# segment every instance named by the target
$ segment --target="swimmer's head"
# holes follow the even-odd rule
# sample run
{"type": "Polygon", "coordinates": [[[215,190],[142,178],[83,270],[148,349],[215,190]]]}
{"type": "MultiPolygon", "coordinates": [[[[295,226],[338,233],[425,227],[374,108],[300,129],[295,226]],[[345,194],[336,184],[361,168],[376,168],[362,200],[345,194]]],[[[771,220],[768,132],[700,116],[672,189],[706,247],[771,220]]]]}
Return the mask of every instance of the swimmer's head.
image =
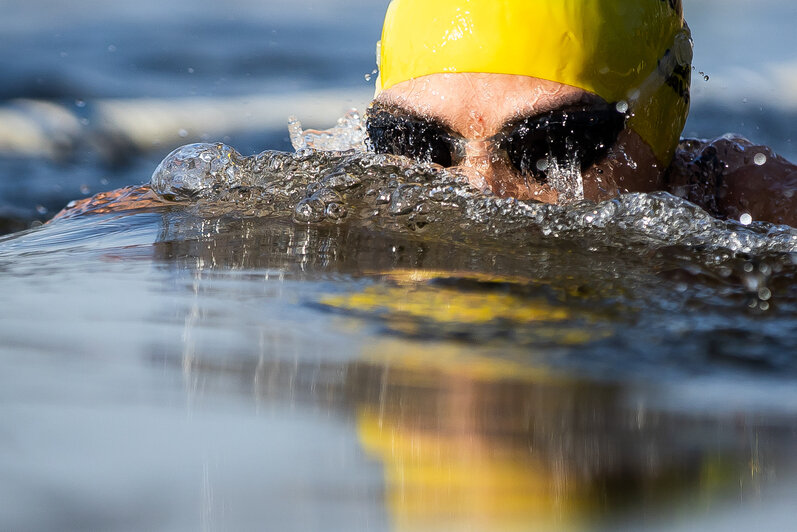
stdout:
{"type": "Polygon", "coordinates": [[[387,13],[378,54],[380,73],[377,83],[377,94],[403,82],[434,74],[455,73],[507,74],[532,77],[574,87],[594,94],[628,112],[628,125],[652,150],[657,160],[665,166],[671,161],[688,113],[692,52],[690,34],[683,18],[681,0],[468,0],[392,0],[387,13]]]}

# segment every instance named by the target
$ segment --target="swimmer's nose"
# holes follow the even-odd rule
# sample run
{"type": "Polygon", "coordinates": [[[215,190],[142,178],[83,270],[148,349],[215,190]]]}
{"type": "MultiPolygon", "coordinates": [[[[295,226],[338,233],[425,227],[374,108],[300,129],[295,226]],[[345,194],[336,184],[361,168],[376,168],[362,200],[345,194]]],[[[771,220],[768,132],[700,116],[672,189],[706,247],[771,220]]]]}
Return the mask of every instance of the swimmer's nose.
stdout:
{"type": "Polygon", "coordinates": [[[472,185],[482,188],[489,187],[495,194],[503,196],[508,194],[505,184],[517,180],[518,177],[507,160],[495,151],[488,141],[470,141],[466,147],[465,156],[460,165],[465,170],[472,185]]]}
{"type": "Polygon", "coordinates": [[[471,141],[466,144],[465,155],[459,167],[468,178],[469,182],[475,187],[482,189],[488,188],[495,194],[501,197],[511,196],[520,199],[534,199],[550,203],[556,203],[558,195],[552,188],[525,178],[516,171],[509,161],[506,156],[496,151],[495,147],[489,141],[471,141]]]}
{"type": "Polygon", "coordinates": [[[467,144],[465,151],[465,156],[459,166],[470,171],[466,171],[466,175],[468,175],[472,185],[482,188],[486,185],[495,192],[494,184],[499,181],[499,174],[504,173],[508,169],[502,168],[501,159],[491,148],[488,142],[484,141],[472,141],[467,144]],[[474,182],[475,178],[469,177],[474,175],[474,170],[482,182],[474,182]]]}

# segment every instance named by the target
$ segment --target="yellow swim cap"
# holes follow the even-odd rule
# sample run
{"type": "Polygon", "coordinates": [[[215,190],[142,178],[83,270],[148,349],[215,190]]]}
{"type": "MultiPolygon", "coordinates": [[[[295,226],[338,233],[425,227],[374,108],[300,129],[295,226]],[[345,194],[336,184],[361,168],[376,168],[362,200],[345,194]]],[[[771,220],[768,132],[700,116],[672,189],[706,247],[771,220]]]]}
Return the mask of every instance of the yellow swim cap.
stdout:
{"type": "Polygon", "coordinates": [[[689,29],[684,21],[681,0],[393,0],[388,8],[378,55],[380,75],[377,81],[377,93],[404,81],[435,73],[474,72],[532,76],[584,89],[610,102],[627,102],[632,113],[628,123],[650,146],[662,164],[670,163],[688,114],[692,51],[689,29]]]}

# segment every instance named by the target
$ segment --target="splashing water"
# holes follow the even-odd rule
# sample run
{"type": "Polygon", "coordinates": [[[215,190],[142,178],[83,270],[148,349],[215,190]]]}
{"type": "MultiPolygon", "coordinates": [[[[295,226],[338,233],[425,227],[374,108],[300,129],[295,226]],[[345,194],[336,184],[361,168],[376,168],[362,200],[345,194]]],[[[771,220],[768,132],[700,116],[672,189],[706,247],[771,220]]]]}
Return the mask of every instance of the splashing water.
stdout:
{"type": "Polygon", "coordinates": [[[628,248],[641,245],[654,248],[675,245],[745,254],[788,253],[797,251],[797,229],[759,222],[743,225],[737,221],[716,219],[697,206],[667,193],[636,193],[597,203],[573,197],[569,205],[557,205],[492,197],[474,189],[464,178],[437,165],[413,163],[406,158],[353,151],[319,151],[303,149],[294,154],[269,151],[246,158],[225,144],[194,144],[177,149],[162,162],[152,176],[151,186],[156,193],[168,200],[189,202],[199,215],[291,216],[295,222],[319,224],[348,222],[397,231],[410,231],[459,238],[464,235],[512,240],[520,244],[537,236],[575,238],[612,247],[628,248]]]}
{"type": "Polygon", "coordinates": [[[573,154],[566,162],[560,163],[556,158],[550,157],[545,162],[549,184],[558,192],[558,202],[561,204],[569,204],[584,199],[584,187],[578,154],[570,147],[569,152],[573,154]]]}
{"type": "Polygon", "coordinates": [[[289,117],[288,126],[292,146],[297,151],[308,149],[323,151],[342,151],[354,149],[365,151],[365,130],[359,113],[356,109],[352,109],[339,119],[335,127],[325,130],[303,129],[300,121],[294,116],[289,117]]]}

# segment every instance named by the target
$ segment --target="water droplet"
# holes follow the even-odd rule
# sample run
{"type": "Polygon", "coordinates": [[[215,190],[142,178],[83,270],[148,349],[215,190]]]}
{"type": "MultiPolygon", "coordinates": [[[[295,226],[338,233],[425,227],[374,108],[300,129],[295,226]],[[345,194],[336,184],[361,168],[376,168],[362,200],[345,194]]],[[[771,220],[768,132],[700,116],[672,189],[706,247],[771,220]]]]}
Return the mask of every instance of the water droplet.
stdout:
{"type": "Polygon", "coordinates": [[[389,213],[393,215],[399,215],[406,214],[418,207],[422,200],[422,188],[416,185],[402,185],[393,192],[389,209],[389,213]]]}
{"type": "Polygon", "coordinates": [[[616,109],[619,113],[624,114],[628,111],[629,107],[628,102],[622,100],[616,103],[616,109]]]}
{"type": "Polygon", "coordinates": [[[297,222],[310,223],[317,223],[324,220],[326,207],[321,200],[313,198],[307,198],[299,202],[294,209],[294,218],[297,222]]]}
{"type": "Polygon", "coordinates": [[[758,294],[760,300],[763,301],[767,301],[771,299],[772,295],[772,294],[771,290],[765,287],[763,287],[759,289],[758,294]]]}
{"type": "Polygon", "coordinates": [[[537,170],[542,172],[546,171],[549,167],[549,163],[547,159],[548,158],[544,159],[539,159],[536,164],[536,166],[537,170]]]}
{"type": "Polygon", "coordinates": [[[41,215],[45,215],[48,211],[48,209],[42,205],[38,205],[35,207],[37,212],[41,215]]]}
{"type": "Polygon", "coordinates": [[[88,195],[90,192],[90,188],[88,185],[84,184],[83,183],[80,187],[80,192],[84,195],[88,195]]]}
{"type": "Polygon", "coordinates": [[[292,115],[288,117],[288,127],[291,144],[297,152],[307,147],[306,142],[304,138],[302,124],[296,116],[292,115]]]}
{"type": "Polygon", "coordinates": [[[740,219],[740,223],[743,225],[747,226],[751,224],[753,220],[751,215],[749,213],[745,213],[741,215],[740,219]]]}
{"type": "Polygon", "coordinates": [[[767,161],[767,156],[763,153],[757,153],[754,158],[754,163],[759,166],[763,166],[767,161]]]}
{"type": "Polygon", "coordinates": [[[338,220],[343,218],[347,215],[347,210],[345,206],[341,203],[332,202],[334,203],[330,203],[326,206],[325,213],[326,217],[333,220],[338,220]]]}

